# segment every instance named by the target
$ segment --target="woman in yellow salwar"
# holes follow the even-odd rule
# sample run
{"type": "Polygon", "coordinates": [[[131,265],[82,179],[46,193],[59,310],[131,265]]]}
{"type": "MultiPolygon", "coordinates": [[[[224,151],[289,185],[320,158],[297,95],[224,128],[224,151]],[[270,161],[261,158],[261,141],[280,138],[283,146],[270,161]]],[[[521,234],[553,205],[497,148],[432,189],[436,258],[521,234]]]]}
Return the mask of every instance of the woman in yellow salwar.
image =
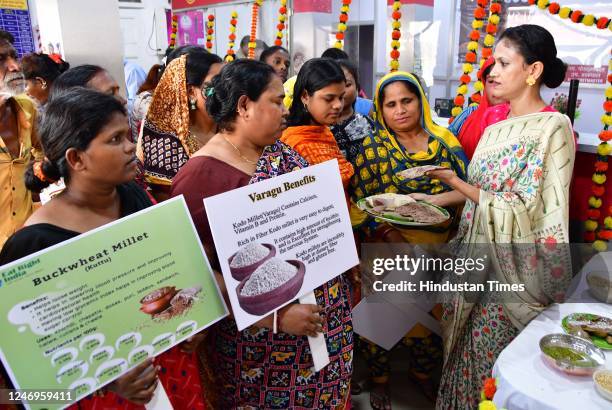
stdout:
{"type": "MultiPolygon", "coordinates": [[[[406,72],[395,72],[383,77],[378,84],[374,101],[376,126],[374,137],[366,137],[356,160],[356,169],[351,184],[351,198],[354,203],[363,198],[382,193],[410,194],[418,200],[425,200],[448,209],[452,216],[456,216],[465,198],[441,181],[425,176],[413,179],[407,179],[397,173],[409,168],[425,165],[436,165],[451,169],[459,176],[465,179],[467,160],[458,140],[445,128],[435,125],[431,119],[430,108],[421,85],[415,76],[406,72]]],[[[352,205],[351,219],[363,242],[399,242],[429,244],[446,242],[452,230],[454,218],[440,225],[415,229],[407,229],[373,220],[352,205]]],[[[424,389],[425,394],[432,397],[436,392],[430,378],[432,372],[442,364],[442,340],[419,323],[399,343],[410,348],[412,376],[424,389]]],[[[374,385],[370,395],[371,406],[375,409],[391,409],[388,391],[389,364],[388,351],[364,340],[361,350],[367,360],[371,379],[374,385]]]]}

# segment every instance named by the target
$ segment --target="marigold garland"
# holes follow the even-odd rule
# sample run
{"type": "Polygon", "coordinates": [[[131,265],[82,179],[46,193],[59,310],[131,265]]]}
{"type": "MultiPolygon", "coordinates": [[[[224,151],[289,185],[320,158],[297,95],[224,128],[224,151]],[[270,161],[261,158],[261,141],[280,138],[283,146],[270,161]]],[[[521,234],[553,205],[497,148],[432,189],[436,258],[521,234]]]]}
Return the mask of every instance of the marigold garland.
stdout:
{"type": "Polygon", "coordinates": [[[343,49],[345,34],[346,29],[347,31],[347,22],[348,22],[351,0],[342,0],[342,5],[340,9],[339,22],[337,27],[336,40],[334,47],[339,49],[343,49]]]}
{"type": "Polygon", "coordinates": [[[169,46],[170,49],[174,49],[176,45],[176,41],[178,28],[178,16],[173,14],[172,19],[171,26],[171,30],[169,46]]]}
{"type": "Polygon", "coordinates": [[[603,203],[602,197],[605,195],[605,184],[607,180],[606,174],[608,169],[608,155],[612,152],[612,147],[609,143],[612,133],[609,129],[612,123],[609,119],[612,119],[612,74],[612,56],[609,61],[609,70],[608,81],[610,85],[606,88],[605,95],[606,100],[603,105],[605,114],[602,116],[603,130],[599,135],[601,142],[598,147],[594,173],[592,177],[593,184],[592,189],[593,195],[589,197],[588,203],[590,208],[587,213],[588,218],[585,222],[585,228],[586,232],[584,238],[588,242],[593,242],[593,248],[597,251],[601,252],[607,250],[608,246],[607,242],[612,238],[612,217],[610,217],[610,209],[605,217],[602,229],[598,224],[601,217],[601,207],[603,203]]]}
{"type": "Polygon", "coordinates": [[[486,378],[483,387],[481,391],[481,395],[478,410],[497,410],[497,407],[493,401],[492,401],[497,389],[499,382],[496,378],[486,378]]]}
{"type": "Polygon", "coordinates": [[[287,14],[287,0],[280,0],[281,7],[279,9],[279,15],[277,29],[278,30],[274,44],[277,46],[283,46],[283,32],[286,28],[287,14]]]}
{"type": "Polygon", "coordinates": [[[257,45],[256,43],[257,25],[259,9],[263,3],[263,0],[255,0],[252,7],[252,16],[250,38],[248,45],[248,59],[254,59],[255,55],[255,50],[257,45]]]}
{"type": "Polygon", "coordinates": [[[213,14],[209,14],[211,15],[208,15],[207,28],[206,43],[206,47],[209,52],[212,52],[213,44],[212,40],[213,40],[214,31],[215,23],[215,17],[213,14]]]}
{"type": "MultiPolygon", "coordinates": [[[[492,55],[499,23],[501,18],[500,15],[502,9],[501,4],[502,0],[491,0],[489,11],[488,23],[485,27],[485,38],[484,36],[481,58],[479,65],[481,68],[486,60],[492,55]]],[[[484,89],[484,84],[477,78],[474,87],[475,92],[471,95],[470,100],[471,104],[480,104],[482,97],[482,92],[484,89]]],[[[476,42],[480,37],[480,33],[478,30],[474,30],[470,35],[470,39],[476,38],[476,42]]]]}
{"type": "Polygon", "coordinates": [[[474,19],[472,23],[473,30],[470,34],[470,40],[467,45],[467,52],[465,56],[465,62],[463,65],[463,74],[460,78],[460,84],[457,89],[457,95],[453,101],[454,105],[451,112],[450,124],[463,110],[463,106],[465,103],[465,96],[468,91],[468,87],[471,80],[470,74],[473,70],[473,64],[477,62],[478,39],[480,38],[480,34],[479,30],[483,28],[486,15],[486,11],[485,7],[489,4],[489,0],[478,0],[478,4],[474,12],[474,19]]]}
{"type": "Polygon", "coordinates": [[[401,24],[400,20],[402,16],[401,9],[401,0],[395,0],[393,4],[392,19],[393,19],[392,26],[392,35],[390,58],[391,56],[390,67],[390,71],[393,72],[399,70],[399,62],[400,52],[399,52],[401,33],[401,24]]]}
{"type": "Polygon", "coordinates": [[[235,53],[234,49],[236,38],[236,34],[237,20],[238,14],[236,11],[232,11],[231,14],[230,25],[229,29],[230,33],[228,37],[229,40],[228,45],[228,49],[225,58],[225,62],[230,62],[235,60],[235,53]]]}
{"type": "Polygon", "coordinates": [[[550,14],[557,15],[564,19],[569,19],[575,23],[581,23],[589,27],[594,25],[599,29],[604,29],[609,28],[612,32],[612,26],[610,23],[610,18],[604,17],[596,17],[591,14],[584,15],[580,10],[573,10],[568,7],[564,7],[555,2],[551,2],[548,0],[528,0],[530,5],[534,5],[543,10],[547,9],[550,14]]]}

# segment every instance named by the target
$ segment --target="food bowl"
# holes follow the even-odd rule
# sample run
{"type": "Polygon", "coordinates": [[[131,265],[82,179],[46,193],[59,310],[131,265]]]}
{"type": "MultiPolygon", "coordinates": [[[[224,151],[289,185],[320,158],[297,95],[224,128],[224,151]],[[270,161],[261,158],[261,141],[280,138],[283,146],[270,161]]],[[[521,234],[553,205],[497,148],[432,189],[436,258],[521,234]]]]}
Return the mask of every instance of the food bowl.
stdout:
{"type": "Polygon", "coordinates": [[[593,271],[588,274],[586,278],[589,290],[589,291],[593,296],[596,299],[604,303],[612,304],[612,273],[605,271],[593,271]]]}
{"type": "Polygon", "coordinates": [[[258,261],[253,264],[242,267],[231,267],[231,264],[234,258],[239,251],[235,253],[228,259],[228,263],[230,268],[230,272],[233,278],[238,281],[241,281],[247,278],[260,266],[269,259],[276,255],[276,250],[273,244],[260,244],[270,250],[267,256],[258,261]]]}
{"type": "Polygon", "coordinates": [[[253,315],[260,316],[275,309],[294,298],[297,294],[302,286],[305,274],[305,267],[304,263],[298,260],[287,260],[286,262],[296,267],[298,271],[292,278],[282,285],[268,292],[252,296],[246,296],[241,294],[243,288],[250,276],[243,279],[236,289],[238,301],[244,311],[253,315]]]}
{"type": "Polygon", "coordinates": [[[152,315],[163,311],[169,307],[172,299],[178,292],[174,286],[170,287],[166,286],[155,290],[151,292],[145,296],[140,300],[141,305],[140,310],[145,313],[152,315]]]}
{"type": "Polygon", "coordinates": [[[552,367],[569,375],[584,376],[590,376],[604,365],[606,360],[603,352],[591,342],[585,339],[576,336],[565,334],[550,334],[542,338],[539,343],[540,349],[543,355],[544,361],[552,367]]]}
{"type": "Polygon", "coordinates": [[[610,401],[612,401],[612,385],[603,386],[600,380],[605,377],[612,381],[612,370],[598,370],[593,374],[593,378],[596,390],[601,396],[610,401]]]}

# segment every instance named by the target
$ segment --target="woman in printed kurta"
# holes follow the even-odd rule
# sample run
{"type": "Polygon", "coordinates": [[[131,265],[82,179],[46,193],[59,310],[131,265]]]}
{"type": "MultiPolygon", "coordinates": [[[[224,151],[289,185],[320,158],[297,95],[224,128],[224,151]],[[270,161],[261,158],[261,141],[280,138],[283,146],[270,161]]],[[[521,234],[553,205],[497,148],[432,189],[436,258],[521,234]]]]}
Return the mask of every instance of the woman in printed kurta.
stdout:
{"type": "MultiPolygon", "coordinates": [[[[566,67],[556,56],[554,38],[540,26],[524,25],[507,29],[502,35],[494,53],[496,63],[490,75],[497,84],[493,90],[496,97],[509,101],[506,112],[507,119],[486,128],[468,169],[469,180],[464,182],[448,171],[433,171],[429,174],[454,187],[468,197],[456,238],[452,243],[461,257],[481,257],[482,244],[487,244],[487,279],[525,286],[526,292],[508,292],[501,303],[488,293],[476,301],[456,295],[445,305],[442,322],[445,347],[445,364],[437,404],[438,409],[472,409],[477,407],[483,382],[488,377],[499,354],[521,330],[550,303],[561,300],[571,279],[571,262],[567,245],[568,241],[569,191],[575,153],[575,143],[569,118],[549,110],[540,95],[540,86],[557,87],[564,79],[566,67]]],[[[485,115],[495,117],[503,105],[490,108],[485,115]]]]}
{"type": "MultiPolygon", "coordinates": [[[[238,332],[234,318],[228,318],[211,327],[202,348],[203,379],[206,387],[206,398],[214,409],[320,409],[343,409],[347,407],[352,366],[353,335],[347,286],[341,276],[315,289],[316,305],[291,304],[279,310],[278,319],[279,333],[273,333],[272,317],[265,318],[248,328],[238,332]],[[315,373],[307,335],[312,335],[321,331],[325,336],[331,364],[315,373]]],[[[179,172],[173,181],[172,195],[183,194],[214,270],[219,273],[220,267],[202,199],[223,192],[306,167],[308,163],[290,147],[276,139],[280,133],[286,112],[282,102],[284,95],[280,79],[268,65],[251,60],[238,60],[227,65],[209,89],[208,110],[221,128],[207,145],[196,153],[179,172]]]]}
{"type": "Polygon", "coordinates": [[[165,200],[168,196],[172,179],[193,153],[203,146],[214,133],[217,126],[207,113],[205,106],[206,98],[201,88],[218,73],[222,65],[221,59],[217,56],[196,48],[187,54],[175,59],[168,65],[156,87],[143,124],[142,133],[138,139],[137,155],[143,167],[144,179],[157,200],[165,200]]]}

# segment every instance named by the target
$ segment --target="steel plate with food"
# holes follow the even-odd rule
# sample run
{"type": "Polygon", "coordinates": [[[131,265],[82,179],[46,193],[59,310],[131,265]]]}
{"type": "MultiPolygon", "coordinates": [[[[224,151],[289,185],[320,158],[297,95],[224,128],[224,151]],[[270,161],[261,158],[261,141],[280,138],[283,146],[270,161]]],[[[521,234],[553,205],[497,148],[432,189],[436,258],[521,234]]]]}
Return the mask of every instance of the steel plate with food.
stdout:
{"type": "Polygon", "coordinates": [[[450,217],[449,213],[444,209],[424,201],[416,201],[408,195],[404,195],[392,193],[385,193],[372,196],[362,199],[357,202],[357,206],[362,210],[371,215],[381,220],[399,225],[410,226],[425,226],[436,225],[447,221],[450,217]]]}
{"type": "Polygon", "coordinates": [[[562,325],[564,331],[571,334],[577,334],[576,329],[580,329],[582,334],[589,337],[594,345],[605,350],[612,350],[612,319],[602,316],[586,313],[573,313],[563,318],[562,325]]]}
{"type": "Polygon", "coordinates": [[[603,352],[592,343],[585,339],[576,336],[565,334],[550,334],[542,338],[539,343],[540,349],[543,354],[543,358],[550,366],[567,374],[579,376],[590,376],[597,370],[604,366],[606,360],[603,352]]]}

